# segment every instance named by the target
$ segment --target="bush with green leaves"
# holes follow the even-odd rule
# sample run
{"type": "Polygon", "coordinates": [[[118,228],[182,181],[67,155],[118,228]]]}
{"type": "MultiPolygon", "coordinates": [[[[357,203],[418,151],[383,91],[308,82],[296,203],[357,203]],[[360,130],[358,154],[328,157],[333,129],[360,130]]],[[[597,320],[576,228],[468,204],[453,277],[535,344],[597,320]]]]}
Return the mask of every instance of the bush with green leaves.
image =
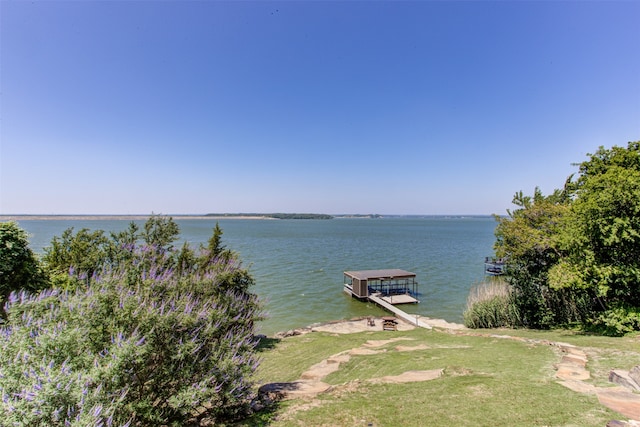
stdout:
{"type": "Polygon", "coordinates": [[[34,291],[46,287],[47,283],[46,277],[41,268],[39,261],[33,252],[29,247],[28,236],[26,232],[18,226],[16,222],[11,221],[7,222],[0,222],[0,320],[5,317],[3,308],[4,302],[11,292],[24,289],[34,291]]]}
{"type": "Polygon", "coordinates": [[[174,250],[158,251],[156,247],[143,245],[133,247],[129,261],[113,266],[103,264],[101,272],[94,273],[89,285],[66,289],[49,289],[38,294],[12,293],[6,307],[9,322],[0,329],[0,417],[4,425],[27,426],[187,426],[231,420],[244,415],[253,396],[250,376],[257,367],[255,321],[260,319],[261,304],[250,290],[254,280],[233,252],[224,257],[210,257],[208,251],[192,255],[190,264],[176,268],[174,250]]]}
{"type": "Polygon", "coordinates": [[[640,308],[634,307],[617,307],[606,311],[600,314],[588,325],[586,329],[591,332],[596,332],[608,336],[623,336],[629,333],[640,330],[640,308]]]}
{"type": "Polygon", "coordinates": [[[624,314],[629,311],[640,310],[640,141],[627,143],[627,147],[600,148],[579,165],[578,177],[569,176],[562,188],[545,197],[537,187],[532,198],[519,191],[512,201],[518,208],[504,217],[497,217],[495,252],[498,257],[508,259],[506,277],[514,289],[522,326],[540,328],[581,324],[585,329],[600,330],[610,333],[640,330],[640,324],[634,320],[636,316],[624,314]]]}

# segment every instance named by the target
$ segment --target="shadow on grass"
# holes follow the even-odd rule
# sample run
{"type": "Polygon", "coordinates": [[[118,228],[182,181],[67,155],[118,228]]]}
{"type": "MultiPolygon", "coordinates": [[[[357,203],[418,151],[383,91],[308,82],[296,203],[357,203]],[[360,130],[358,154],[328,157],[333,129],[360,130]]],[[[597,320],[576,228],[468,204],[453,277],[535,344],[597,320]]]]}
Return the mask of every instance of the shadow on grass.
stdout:
{"type": "Polygon", "coordinates": [[[260,336],[258,344],[255,349],[259,352],[273,349],[277,346],[276,345],[282,340],[278,338],[272,338],[264,336],[260,336]]]}
{"type": "Polygon", "coordinates": [[[236,427],[265,427],[271,425],[275,420],[275,418],[280,407],[279,403],[274,403],[268,407],[254,413],[247,418],[237,423],[230,425],[236,427]]]}

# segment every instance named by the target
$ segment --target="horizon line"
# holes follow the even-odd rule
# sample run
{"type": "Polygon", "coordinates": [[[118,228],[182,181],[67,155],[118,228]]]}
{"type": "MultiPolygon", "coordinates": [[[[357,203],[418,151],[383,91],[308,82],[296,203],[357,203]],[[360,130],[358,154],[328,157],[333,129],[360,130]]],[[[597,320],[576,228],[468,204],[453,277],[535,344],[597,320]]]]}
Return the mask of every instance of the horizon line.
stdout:
{"type": "Polygon", "coordinates": [[[238,212],[216,213],[173,213],[169,214],[157,213],[146,214],[128,213],[58,213],[54,214],[34,213],[22,213],[0,214],[0,219],[16,217],[115,217],[128,217],[147,218],[152,216],[169,217],[213,218],[218,217],[232,217],[245,216],[256,217],[281,214],[288,215],[327,215],[336,217],[355,216],[433,216],[437,217],[442,216],[492,216],[496,213],[395,213],[332,213],[294,212],[283,212],[238,212]]]}

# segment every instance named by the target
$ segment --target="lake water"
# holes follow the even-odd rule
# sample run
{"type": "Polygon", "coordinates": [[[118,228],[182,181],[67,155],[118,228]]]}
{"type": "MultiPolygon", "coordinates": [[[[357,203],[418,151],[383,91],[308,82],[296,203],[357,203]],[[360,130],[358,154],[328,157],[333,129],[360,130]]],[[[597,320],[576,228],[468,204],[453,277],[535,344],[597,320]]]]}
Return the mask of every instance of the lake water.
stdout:
{"type": "MultiPolygon", "coordinates": [[[[387,218],[337,218],[330,220],[178,219],[182,238],[195,247],[209,239],[217,221],[223,230],[223,244],[237,252],[256,280],[254,291],[265,301],[268,319],[260,323],[260,332],[267,334],[320,322],[370,315],[384,315],[384,311],[373,304],[360,302],[349,297],[343,291],[343,271],[394,268],[411,271],[417,274],[420,304],[402,305],[404,311],[454,322],[461,322],[469,289],[484,279],[484,257],[493,254],[495,220],[491,217],[391,217],[387,218]]],[[[18,225],[30,233],[30,248],[39,253],[67,228],[113,231],[120,231],[128,226],[130,220],[96,219],[57,220],[20,220],[18,225]]]]}

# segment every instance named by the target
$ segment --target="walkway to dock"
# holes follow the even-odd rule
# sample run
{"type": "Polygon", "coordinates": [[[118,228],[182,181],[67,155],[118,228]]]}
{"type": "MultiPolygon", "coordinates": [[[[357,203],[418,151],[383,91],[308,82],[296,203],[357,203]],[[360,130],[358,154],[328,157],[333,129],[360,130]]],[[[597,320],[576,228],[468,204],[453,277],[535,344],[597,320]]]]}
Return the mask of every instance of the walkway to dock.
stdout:
{"type": "Polygon", "coordinates": [[[384,309],[392,313],[397,317],[403,320],[408,323],[413,324],[420,327],[428,329],[432,329],[432,326],[428,324],[421,319],[414,315],[409,314],[389,303],[376,294],[377,295],[369,295],[368,298],[370,301],[375,303],[384,309]]]}

